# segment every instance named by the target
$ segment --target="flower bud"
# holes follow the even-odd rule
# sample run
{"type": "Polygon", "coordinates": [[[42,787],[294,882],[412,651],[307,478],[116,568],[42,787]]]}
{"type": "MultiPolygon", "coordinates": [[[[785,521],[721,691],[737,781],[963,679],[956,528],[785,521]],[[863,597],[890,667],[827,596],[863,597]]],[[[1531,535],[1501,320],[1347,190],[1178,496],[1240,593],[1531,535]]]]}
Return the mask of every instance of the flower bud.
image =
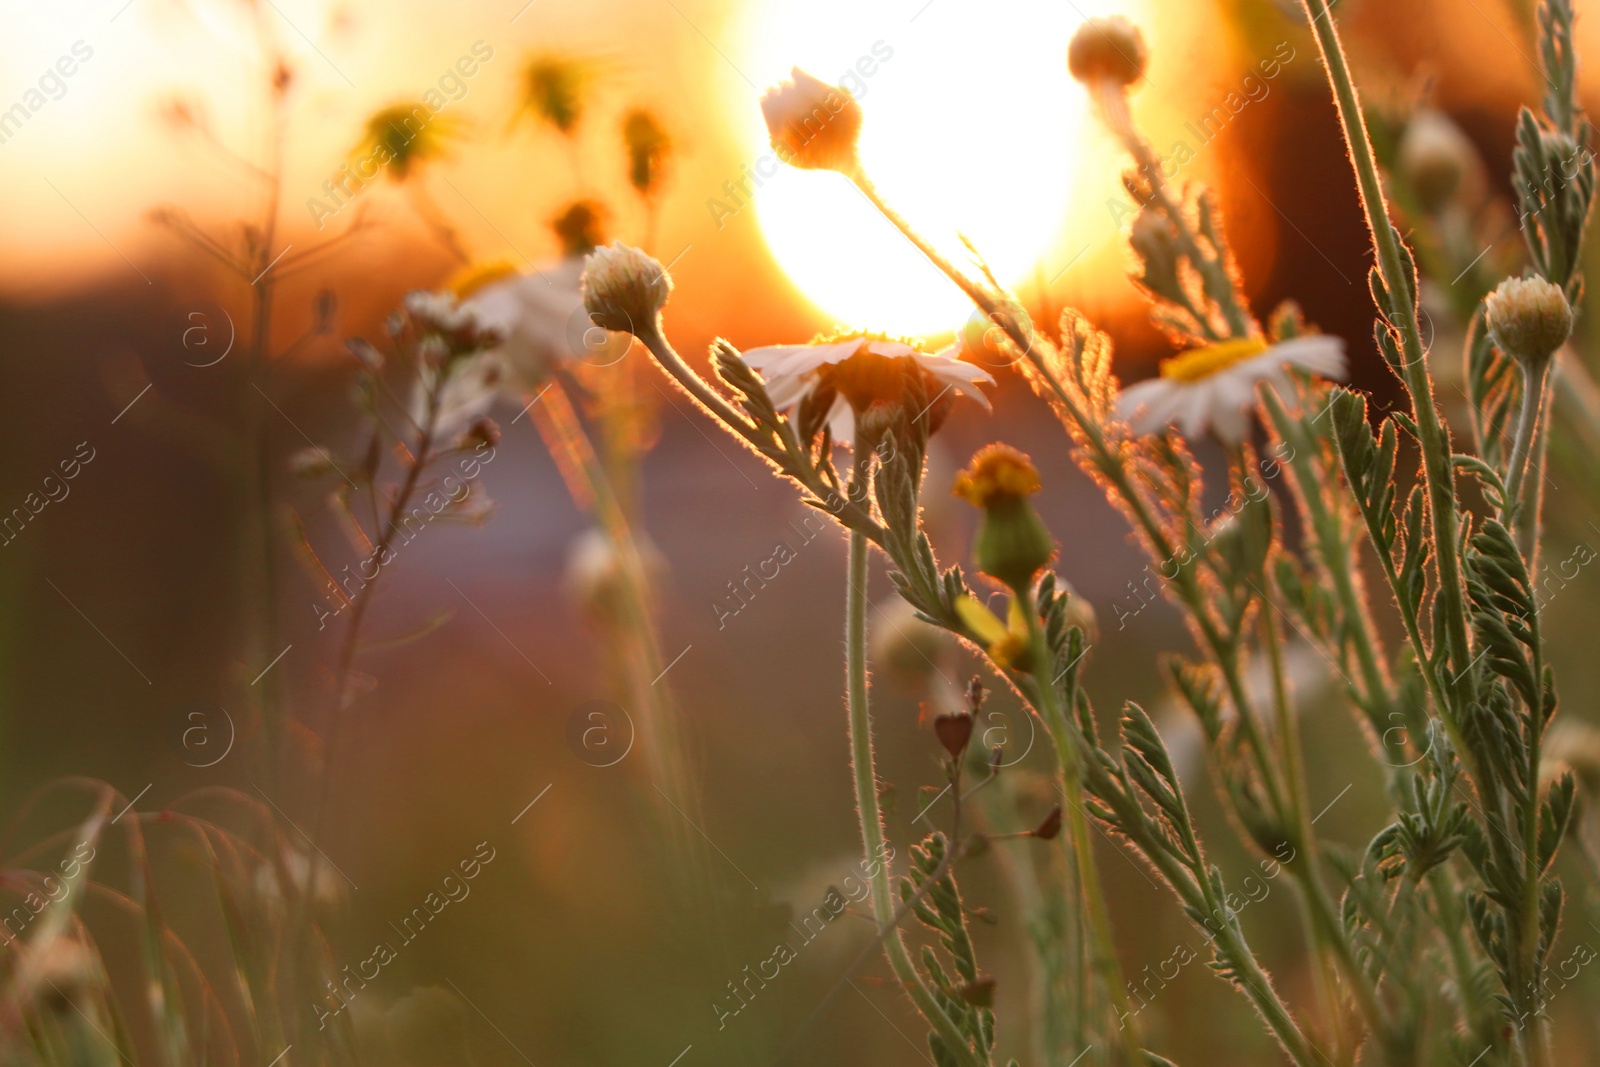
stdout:
{"type": "Polygon", "coordinates": [[[617,242],[597,249],[586,258],[582,284],[584,303],[593,322],[605,329],[637,335],[640,329],[652,330],[672,288],[671,279],[659,262],[640,250],[617,242]]]}
{"type": "Polygon", "coordinates": [[[1570,336],[1573,324],[1573,312],[1562,288],[1538,276],[1505,280],[1485,300],[1486,321],[1493,340],[1508,355],[1530,366],[1542,367],[1570,336]]]}
{"type": "Polygon", "coordinates": [[[1058,803],[1050,811],[1037,827],[1031,832],[1036,839],[1050,840],[1058,836],[1062,826],[1062,809],[1058,803]]]}
{"type": "Polygon", "coordinates": [[[1074,34],[1068,49],[1068,66],[1073,77],[1087,85],[1109,82],[1117,86],[1130,86],[1142,78],[1147,64],[1148,50],[1141,31],[1122,15],[1088,19],[1074,34]]]}
{"type": "Polygon", "coordinates": [[[1054,542],[1026,498],[1040,488],[1037,471],[1026,455],[1004,444],[993,444],[978,452],[969,468],[957,476],[953,492],[985,511],[976,539],[975,560],[980,570],[1021,592],[1031,588],[1035,576],[1054,556],[1054,542]]]}
{"type": "Polygon", "coordinates": [[[1473,145],[1456,124],[1444,113],[1425,108],[1414,114],[1408,122],[1399,147],[1399,170],[1416,193],[1423,209],[1436,213],[1456,194],[1464,179],[1476,162],[1473,145]]]}
{"type": "Polygon", "coordinates": [[[973,730],[973,719],[971,715],[963,711],[937,715],[934,720],[934,730],[941,744],[953,759],[959,759],[969,744],[973,730]]]}
{"type": "Polygon", "coordinates": [[[772,146],[782,161],[800,169],[823,169],[849,173],[857,166],[857,143],[863,118],[859,103],[844,89],[830,85],[796,67],[792,71],[792,80],[766,91],[760,102],[772,146]]]}

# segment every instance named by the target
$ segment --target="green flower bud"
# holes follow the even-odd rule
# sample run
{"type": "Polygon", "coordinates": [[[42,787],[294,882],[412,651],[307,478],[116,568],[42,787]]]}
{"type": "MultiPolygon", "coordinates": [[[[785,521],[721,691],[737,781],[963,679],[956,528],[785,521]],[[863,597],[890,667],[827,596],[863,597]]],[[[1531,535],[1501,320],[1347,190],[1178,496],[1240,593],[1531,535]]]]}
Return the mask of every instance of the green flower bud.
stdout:
{"type": "Polygon", "coordinates": [[[993,444],[978,452],[969,468],[958,475],[953,492],[984,510],[975,544],[975,560],[980,570],[1020,592],[1030,589],[1038,572],[1049,563],[1055,552],[1054,541],[1026,498],[1040,489],[1037,471],[1026,455],[1006,445],[993,444]]]}

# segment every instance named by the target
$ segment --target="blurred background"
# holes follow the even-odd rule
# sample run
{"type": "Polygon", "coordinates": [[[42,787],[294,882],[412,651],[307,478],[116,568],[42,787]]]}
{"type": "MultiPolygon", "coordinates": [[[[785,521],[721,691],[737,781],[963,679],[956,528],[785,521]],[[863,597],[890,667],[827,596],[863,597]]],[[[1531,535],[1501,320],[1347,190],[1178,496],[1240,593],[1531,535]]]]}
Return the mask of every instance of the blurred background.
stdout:
{"type": "MultiPolygon", "coordinates": [[[[962,262],[964,234],[1041,324],[1075,306],[1112,334],[1125,381],[1171,353],[1126,276],[1124,160],[1064,67],[1065,42],[1085,16],[1123,12],[1143,27],[1153,56],[1134,111],[1161,155],[1186,145],[1176,178],[1214,186],[1258,315],[1293,297],[1312,322],[1350,342],[1356,381],[1387,407],[1397,395],[1372,346],[1368,242],[1315,46],[1291,5],[1265,0],[885,0],[402,0],[112,0],[9,6],[0,53],[0,404],[0,515],[23,514],[0,533],[0,798],[11,813],[63,775],[101,779],[150,820],[194,791],[226,787],[273,806],[302,857],[310,838],[337,874],[313,907],[335,969],[362,961],[464,861],[493,852],[471,885],[350,1000],[350,1018],[389,1037],[392,1062],[644,1064],[923,1063],[921,1028],[876,953],[851,970],[871,927],[847,912],[753,995],[733,990],[859,862],[841,701],[844,540],[831,529],[806,538],[796,494],[703,418],[640,357],[590,361],[586,385],[602,396],[627,368],[645,414],[638,520],[653,547],[663,674],[685,724],[698,805],[677,830],[709,850],[705,883],[688,895],[673,885],[658,793],[630,745],[637,730],[596,620],[597,578],[574,547],[592,527],[541,436],[510,398],[494,409],[502,434],[480,482],[497,506],[485,523],[432,526],[385,571],[347,707],[332,698],[343,624],[295,547],[301,536],[336,570],[349,560],[325,485],[295,478],[291,461],[310,444],[358,458],[365,444],[346,338],[382,338],[384,318],[410,289],[438,287],[468,260],[545,270],[563,253],[551,220],[586,200],[604,237],[642,245],[672,269],[668,335],[696,363],[718,335],[741,347],[800,342],[837,324],[946,341],[971,309],[838,175],[778,167],[767,144],[758,97],[796,64],[856,94],[866,114],[862,155],[888,199],[962,262]],[[430,151],[358,188],[338,188],[376,111],[430,98],[430,151]],[[454,1053],[404,1038],[435,986],[460,1015],[454,1053]],[[274,274],[264,359],[250,359],[262,280],[225,263],[231,249],[274,274]],[[250,487],[264,481],[278,542],[266,564],[253,553],[250,487]],[[654,170],[636,182],[640,113],[651,117],[654,170]],[[796,550],[775,579],[745,583],[781,541],[796,550]],[[263,450],[255,467],[239,437],[252,427],[263,450]]],[[[1517,267],[1516,220],[1506,202],[1516,109],[1540,92],[1524,7],[1513,0],[1345,0],[1338,10],[1385,154],[1419,111],[1448,115],[1478,161],[1459,194],[1471,216],[1461,279],[1429,295],[1442,396],[1459,401],[1460,299],[1476,300],[1474,271],[1517,267]]],[[[1175,614],[1134,597],[1144,564],[1119,518],[1069,460],[1066,438],[1015,374],[999,369],[992,416],[966,404],[937,439],[928,492],[942,560],[965,561],[969,515],[939,512],[951,474],[978,446],[1001,437],[1037,459],[1046,484],[1039,508],[1061,543],[1060,571],[1100,616],[1086,684],[1106,715],[1131,698],[1153,709],[1181,753],[1189,726],[1167,707],[1156,657],[1189,641],[1175,614]]],[[[1256,1021],[1223,982],[1196,966],[1164,984],[1141,1020],[1185,1065],[1276,1061],[1256,1021]]],[[[1320,830],[1358,849],[1382,826],[1387,802],[1360,733],[1333,701],[1305,724],[1320,830]]],[[[1019,912],[997,865],[976,860],[962,878],[987,970],[996,975],[1001,1053],[1026,1059],[1032,1032],[1019,912]]],[[[875,691],[881,774],[892,787],[891,837],[904,843],[939,778],[939,749],[918,713],[919,685],[881,664],[875,691]]],[[[1198,940],[1147,873],[1100,842],[1126,972],[1136,976],[1198,940]]],[[[1550,606],[1566,718],[1594,725],[1593,574],[1585,570],[1550,606]]],[[[1548,496],[1553,559],[1599,541],[1593,463],[1558,445],[1548,496]]],[[[1314,995],[1286,887],[1253,906],[1245,924],[1292,1002],[1314,995]]],[[[1600,1057],[1593,973],[1554,1000],[1565,1063],[1600,1057]]],[[[1019,775],[1050,763],[1007,694],[996,695],[984,744],[1005,744],[1019,775]]],[[[1254,866],[1218,813],[1197,755],[1186,769],[1224,871],[1254,866]]],[[[146,826],[155,875],[183,915],[183,880],[204,858],[146,826]]],[[[20,822],[7,854],[83,818],[83,801],[52,794],[20,822]]],[[[1600,935],[1581,889],[1565,926],[1573,946],[1600,935]]],[[[1016,827],[1033,825],[1049,804],[1021,787],[1016,827]]],[[[1580,16],[1580,55],[1600,60],[1600,24],[1580,16]]],[[[945,670],[959,684],[974,668],[957,653],[945,670]]]]}

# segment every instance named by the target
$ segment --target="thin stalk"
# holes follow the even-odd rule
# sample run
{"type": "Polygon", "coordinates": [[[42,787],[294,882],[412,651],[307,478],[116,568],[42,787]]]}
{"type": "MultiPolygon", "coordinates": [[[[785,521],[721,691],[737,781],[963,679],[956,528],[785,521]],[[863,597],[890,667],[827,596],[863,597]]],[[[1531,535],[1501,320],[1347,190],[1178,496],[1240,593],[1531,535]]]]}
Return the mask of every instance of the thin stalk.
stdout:
{"type": "MultiPolygon", "coordinates": [[[[1437,610],[1443,613],[1453,698],[1470,668],[1471,656],[1461,563],[1451,444],[1448,428],[1437,410],[1423,350],[1413,278],[1407,269],[1398,234],[1390,222],[1375,156],[1328,0],[1303,0],[1327,70],[1377,256],[1378,269],[1398,321],[1394,325],[1401,336],[1403,359],[1401,374],[1410,396],[1419,435],[1434,538],[1433,552],[1437,574],[1437,610]]],[[[1417,647],[1419,657],[1427,655],[1423,646],[1417,647]]]]}
{"type": "Polygon", "coordinates": [[[862,532],[851,530],[849,540],[848,580],[846,601],[847,702],[855,791],[864,851],[870,872],[874,920],[880,927],[885,954],[900,983],[930,1025],[962,1065],[981,1067],[982,1061],[971,1050],[969,1042],[940,1006],[910,957],[898,928],[893,925],[896,913],[888,866],[880,861],[885,842],[871,734],[866,659],[866,624],[868,565],[867,539],[862,532]]]}
{"type": "MultiPolygon", "coordinates": [[[[1072,859],[1078,876],[1082,914],[1088,928],[1090,961],[1115,1012],[1122,1046],[1122,1061],[1129,1067],[1142,1063],[1141,1044],[1116,951],[1102,885],[1092,847],[1091,830],[1086,813],[1081,759],[1073,737],[1075,729],[1062,702],[1062,695],[1046,670],[1043,676],[1035,675],[1033,689],[1055,747],[1061,791],[1065,800],[1072,859]]],[[[1023,611],[1028,620],[1033,662],[1042,665],[1053,663],[1031,596],[1019,594],[1023,599],[1023,611]]]]}
{"type": "Polygon", "coordinates": [[[1524,385],[1507,478],[1507,508],[1512,514],[1518,544],[1529,567],[1530,577],[1534,575],[1542,496],[1542,445],[1545,403],[1550,363],[1546,361],[1533,370],[1524,372],[1524,385]]]}
{"type": "MultiPolygon", "coordinates": [[[[1167,190],[1162,168],[1146,140],[1139,133],[1129,115],[1126,88],[1113,82],[1105,82],[1095,88],[1095,97],[1100,106],[1102,117],[1130,154],[1148,183],[1153,199],[1174,227],[1182,252],[1202,275],[1206,290],[1222,312],[1231,337],[1249,338],[1254,332],[1250,317],[1239,298],[1235,282],[1219,255],[1215,259],[1203,251],[1184,213],[1167,190]]],[[[1195,308],[1189,307],[1196,321],[1212,340],[1222,340],[1207,318],[1195,308]]]]}
{"type": "MultiPolygon", "coordinates": [[[[1264,604],[1259,615],[1262,643],[1266,646],[1272,681],[1274,719],[1289,792],[1298,817],[1296,831],[1307,853],[1306,861],[1314,866],[1316,852],[1313,825],[1305,816],[1307,791],[1298,722],[1291,706],[1281,641],[1269,604],[1264,604]]],[[[1317,963],[1313,975],[1316,993],[1323,1006],[1327,1033],[1335,1045],[1335,1060],[1339,1059],[1338,1049],[1344,1044],[1334,970],[1336,963],[1333,950],[1325,942],[1314,919],[1308,925],[1308,934],[1317,963]]]]}

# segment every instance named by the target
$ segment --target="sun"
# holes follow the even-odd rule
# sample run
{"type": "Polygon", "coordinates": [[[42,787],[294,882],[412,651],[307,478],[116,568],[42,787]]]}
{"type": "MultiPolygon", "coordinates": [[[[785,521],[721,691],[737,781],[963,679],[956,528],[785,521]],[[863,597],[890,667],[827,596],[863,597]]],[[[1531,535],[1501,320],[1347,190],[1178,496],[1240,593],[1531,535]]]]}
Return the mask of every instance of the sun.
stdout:
{"type": "MultiPolygon", "coordinates": [[[[988,0],[979,8],[952,0],[870,5],[857,0],[768,0],[751,5],[739,68],[758,86],[778,84],[795,65],[851,91],[866,112],[859,150],[865,167],[885,197],[942,252],[962,267],[974,262],[961,237],[969,239],[1003,284],[1036,283],[1039,264],[1063,240],[1079,174],[1088,166],[1116,168],[1115,161],[1084,158],[1083,146],[1104,142],[1086,135],[1092,119],[1084,93],[1066,73],[1065,45],[1085,16],[1116,12],[1138,19],[1145,6],[1138,1],[1063,4],[1056,0],[988,0]]],[[[751,168],[753,207],[770,250],[794,283],[825,313],[848,325],[911,334],[952,331],[972,312],[967,299],[842,177],[830,172],[803,172],[775,165],[758,108],[750,107],[742,133],[751,168]]]]}

